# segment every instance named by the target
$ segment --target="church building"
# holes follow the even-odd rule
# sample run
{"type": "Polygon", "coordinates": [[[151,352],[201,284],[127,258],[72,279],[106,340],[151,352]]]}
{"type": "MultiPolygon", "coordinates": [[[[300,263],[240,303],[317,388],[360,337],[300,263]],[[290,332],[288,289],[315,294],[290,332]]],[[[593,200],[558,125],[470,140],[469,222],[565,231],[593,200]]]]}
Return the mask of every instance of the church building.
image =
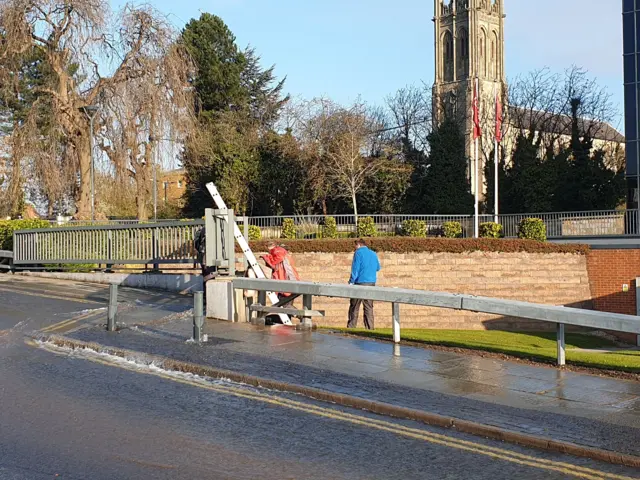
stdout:
{"type": "MultiPolygon", "coordinates": [[[[474,98],[474,85],[478,79],[480,118],[482,135],[479,141],[479,170],[480,199],[484,197],[486,186],[484,175],[484,164],[494,150],[495,110],[496,97],[500,98],[504,120],[502,146],[508,158],[519,132],[529,133],[532,124],[546,131],[535,132],[561,144],[569,143],[571,136],[571,120],[569,116],[523,109],[508,105],[505,65],[505,0],[434,0],[435,76],[432,95],[434,124],[440,123],[446,114],[463,121],[466,139],[467,153],[470,163],[468,170],[473,192],[474,178],[473,160],[474,152],[472,103],[474,98]]],[[[624,137],[609,124],[581,119],[582,124],[594,140],[594,147],[610,150],[612,156],[624,154],[624,137]]]]}

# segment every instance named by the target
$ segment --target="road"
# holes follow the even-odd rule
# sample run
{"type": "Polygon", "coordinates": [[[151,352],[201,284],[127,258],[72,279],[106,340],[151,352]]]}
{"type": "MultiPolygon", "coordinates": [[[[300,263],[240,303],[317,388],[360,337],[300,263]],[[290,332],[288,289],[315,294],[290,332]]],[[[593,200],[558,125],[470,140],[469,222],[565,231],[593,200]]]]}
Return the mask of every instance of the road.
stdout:
{"type": "MultiPolygon", "coordinates": [[[[104,307],[107,296],[106,287],[46,282],[0,276],[0,479],[244,479],[481,479],[640,478],[640,473],[633,469],[513,446],[391,418],[372,415],[277,392],[267,392],[225,382],[213,382],[128,363],[88,352],[73,353],[27,340],[26,333],[87,320],[85,310],[104,307]]],[[[130,300],[152,301],[141,292],[124,289],[123,297],[130,300]]]]}

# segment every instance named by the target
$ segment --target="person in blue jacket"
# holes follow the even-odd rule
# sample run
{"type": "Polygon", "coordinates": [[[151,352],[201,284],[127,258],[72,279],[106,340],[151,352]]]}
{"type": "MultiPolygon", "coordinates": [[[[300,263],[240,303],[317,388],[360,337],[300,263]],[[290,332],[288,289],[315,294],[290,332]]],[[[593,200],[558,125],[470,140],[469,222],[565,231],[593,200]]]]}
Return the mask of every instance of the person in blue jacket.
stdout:
{"type": "MultiPolygon", "coordinates": [[[[377,279],[377,273],[381,268],[379,260],[375,252],[368,248],[364,239],[358,239],[355,243],[355,251],[352,263],[351,276],[349,280],[349,284],[354,285],[375,286],[377,279]]],[[[360,307],[361,302],[364,306],[364,322],[366,329],[374,330],[374,319],[373,300],[351,299],[349,311],[349,316],[347,328],[356,328],[357,326],[360,307]]]]}

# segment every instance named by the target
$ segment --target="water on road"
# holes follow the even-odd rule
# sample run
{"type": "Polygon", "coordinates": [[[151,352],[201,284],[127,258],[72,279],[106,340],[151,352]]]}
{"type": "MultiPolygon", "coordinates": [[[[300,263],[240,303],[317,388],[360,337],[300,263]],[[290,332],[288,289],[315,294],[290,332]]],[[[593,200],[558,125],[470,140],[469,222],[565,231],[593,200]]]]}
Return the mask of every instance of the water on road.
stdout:
{"type": "Polygon", "coordinates": [[[14,479],[255,479],[481,479],[640,478],[634,469],[523,448],[355,410],[309,400],[303,397],[165,371],[159,368],[88,351],[78,352],[28,340],[25,334],[35,330],[50,329],[103,307],[104,287],[67,288],[33,282],[27,285],[0,283],[0,478],[14,479]]]}

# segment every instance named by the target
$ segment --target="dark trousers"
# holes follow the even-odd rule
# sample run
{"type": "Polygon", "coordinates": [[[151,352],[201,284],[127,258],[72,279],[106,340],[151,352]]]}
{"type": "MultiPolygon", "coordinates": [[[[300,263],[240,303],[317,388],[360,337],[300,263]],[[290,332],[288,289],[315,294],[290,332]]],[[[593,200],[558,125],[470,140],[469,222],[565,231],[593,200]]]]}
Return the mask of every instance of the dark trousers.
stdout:
{"type": "MultiPolygon", "coordinates": [[[[373,300],[351,299],[349,310],[349,316],[347,328],[357,328],[360,306],[363,303],[364,315],[364,324],[366,329],[373,330],[374,328],[374,317],[373,300]]],[[[360,283],[355,285],[370,286],[375,286],[375,283],[360,283]]]]}

